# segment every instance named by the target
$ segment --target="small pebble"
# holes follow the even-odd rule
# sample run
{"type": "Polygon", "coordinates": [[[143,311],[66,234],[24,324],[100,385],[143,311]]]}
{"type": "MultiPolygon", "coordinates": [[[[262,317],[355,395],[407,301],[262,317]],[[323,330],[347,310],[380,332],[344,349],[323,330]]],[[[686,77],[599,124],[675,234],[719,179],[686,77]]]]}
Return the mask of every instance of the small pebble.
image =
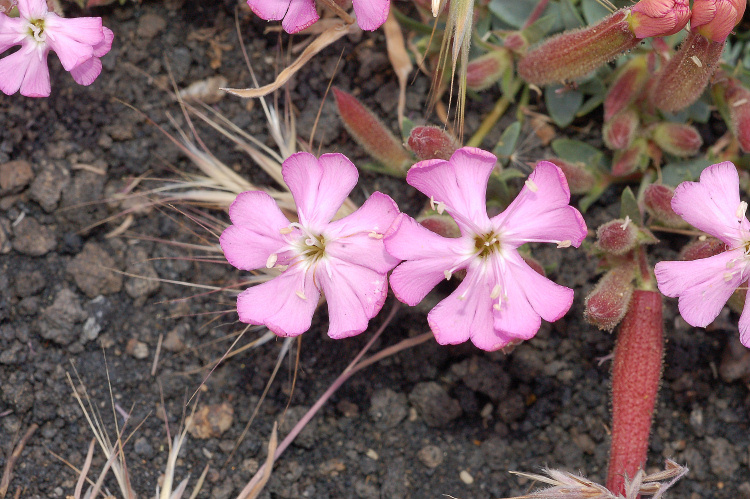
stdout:
{"type": "Polygon", "coordinates": [[[474,480],[474,479],[471,474],[467,471],[466,470],[462,470],[459,475],[461,481],[468,485],[469,485],[473,484],[474,480]]]}

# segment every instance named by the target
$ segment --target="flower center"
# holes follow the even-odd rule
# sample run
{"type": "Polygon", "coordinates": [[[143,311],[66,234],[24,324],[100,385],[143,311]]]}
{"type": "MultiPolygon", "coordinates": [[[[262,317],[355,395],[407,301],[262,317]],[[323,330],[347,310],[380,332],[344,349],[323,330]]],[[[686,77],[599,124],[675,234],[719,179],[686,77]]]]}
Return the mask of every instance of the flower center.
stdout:
{"type": "Polygon", "coordinates": [[[28,35],[33,37],[37,42],[45,42],[47,37],[44,31],[45,27],[45,23],[44,19],[33,19],[29,21],[27,28],[28,28],[28,35]]]}
{"type": "Polygon", "coordinates": [[[324,235],[315,235],[307,233],[308,237],[303,240],[300,246],[300,256],[308,262],[308,263],[313,264],[319,261],[325,254],[326,241],[324,235]]]}
{"type": "Polygon", "coordinates": [[[491,232],[486,234],[476,235],[474,238],[476,256],[483,259],[486,259],[494,253],[499,253],[502,248],[501,238],[496,232],[491,232]]]}

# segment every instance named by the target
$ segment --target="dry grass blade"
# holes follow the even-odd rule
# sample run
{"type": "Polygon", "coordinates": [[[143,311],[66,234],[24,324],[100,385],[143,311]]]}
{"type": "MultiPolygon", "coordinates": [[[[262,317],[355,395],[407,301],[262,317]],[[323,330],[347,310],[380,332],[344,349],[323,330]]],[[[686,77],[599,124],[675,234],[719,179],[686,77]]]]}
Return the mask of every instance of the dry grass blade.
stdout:
{"type": "Polygon", "coordinates": [[[26,431],[23,436],[14,447],[8,458],[3,472],[2,479],[0,479],[0,499],[4,498],[6,495],[10,484],[13,468],[20,456],[27,442],[38,428],[38,424],[33,423],[26,431]]]}
{"type": "Polygon", "coordinates": [[[413,69],[413,64],[406,48],[402,30],[392,10],[383,26],[386,39],[388,56],[392,66],[396,74],[399,84],[399,100],[397,109],[399,126],[403,132],[403,124],[406,96],[405,98],[406,86],[409,75],[413,69]]]}
{"type": "Polygon", "coordinates": [[[224,90],[240,97],[247,98],[261,97],[269,94],[279,89],[300,69],[316,54],[342,37],[355,32],[360,29],[356,24],[349,25],[343,22],[340,22],[319,35],[301,54],[290,66],[281,71],[274,82],[259,88],[235,89],[228,88],[224,90]]]}
{"type": "Polygon", "coordinates": [[[262,491],[270,478],[272,472],[275,454],[277,446],[277,424],[275,421],[272,431],[268,446],[266,463],[265,464],[265,468],[261,480],[248,492],[241,492],[237,499],[256,499],[262,491]]]}
{"type": "Polygon", "coordinates": [[[78,479],[74,493],[74,499],[80,499],[84,484],[90,468],[96,443],[96,439],[92,439],[87,454],[84,464],[80,472],[79,479],[78,479]]]}

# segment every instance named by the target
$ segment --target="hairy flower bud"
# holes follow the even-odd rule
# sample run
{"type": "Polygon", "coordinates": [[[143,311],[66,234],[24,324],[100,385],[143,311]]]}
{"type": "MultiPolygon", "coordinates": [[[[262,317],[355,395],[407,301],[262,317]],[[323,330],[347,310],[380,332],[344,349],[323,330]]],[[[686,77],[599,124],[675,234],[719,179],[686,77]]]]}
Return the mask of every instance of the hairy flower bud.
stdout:
{"type": "Polygon", "coordinates": [[[730,78],[724,91],[724,98],[727,108],[729,123],[732,132],[738,140],[740,147],[745,152],[750,152],[750,90],[743,86],[741,82],[733,78],[730,78]]]}
{"type": "Polygon", "coordinates": [[[640,120],[637,112],[632,108],[627,108],[612,116],[609,120],[605,121],[602,131],[604,141],[608,148],[615,150],[625,149],[631,145],[635,137],[640,120]]]}
{"type": "Polygon", "coordinates": [[[617,176],[625,176],[634,172],[647,166],[649,157],[647,153],[648,149],[647,141],[643,138],[638,138],[633,142],[631,146],[626,149],[617,151],[614,156],[612,166],[612,175],[617,176]]]}
{"type": "Polygon", "coordinates": [[[616,219],[601,225],[597,230],[597,240],[596,244],[598,248],[608,253],[616,255],[621,255],[633,249],[637,243],[638,235],[638,227],[628,219],[616,219]]]}
{"type": "Polygon", "coordinates": [[[604,108],[604,120],[607,121],[614,115],[635,101],[640,95],[644,87],[650,76],[646,56],[636,56],[631,59],[624,65],[620,69],[610,87],[608,91],[603,104],[604,108]]]}
{"type": "Polygon", "coordinates": [[[548,161],[559,167],[563,172],[566,178],[571,194],[586,194],[594,187],[597,181],[597,176],[588,169],[586,165],[573,163],[557,158],[549,158],[544,161],[548,161]]]}
{"type": "Polygon", "coordinates": [[[724,242],[716,238],[707,236],[699,238],[689,243],[681,250],[679,255],[681,260],[689,261],[707,258],[714,256],[726,251],[727,247],[724,242]]]}
{"type": "Polygon", "coordinates": [[[586,297],[584,314],[585,320],[603,330],[612,331],[622,319],[627,311],[634,289],[632,282],[634,277],[635,266],[630,264],[616,267],[605,274],[599,281],[590,294],[586,297]]]}
{"type": "Polygon", "coordinates": [[[488,88],[500,80],[506,72],[513,67],[513,58],[510,50],[504,47],[493,50],[469,62],[467,66],[466,85],[468,89],[476,91],[481,91],[488,88]]]}
{"type": "Polygon", "coordinates": [[[449,160],[452,155],[460,146],[455,138],[446,131],[441,128],[433,126],[420,126],[413,128],[407,141],[408,147],[412,150],[419,160],[438,159],[449,160]]]}
{"type": "Polygon", "coordinates": [[[635,47],[640,41],[633,33],[629,25],[630,10],[624,9],[615,12],[596,25],[563,33],[553,37],[530,51],[520,59],[517,68],[520,76],[529,83],[541,86],[557,82],[569,81],[584,76],[600,66],[610,61],[622,53],[635,47]]]}
{"type": "Polygon", "coordinates": [[[632,14],[630,20],[630,26],[636,37],[642,38],[672,35],[682,30],[690,19],[690,9],[688,0],[641,0],[631,8],[632,14]]]}
{"type": "Polygon", "coordinates": [[[671,227],[682,227],[687,224],[680,216],[675,213],[671,205],[671,201],[674,194],[674,189],[661,184],[651,184],[644,190],[644,205],[647,212],[655,219],[665,225],[671,227]]]}
{"type": "Polygon", "coordinates": [[[432,214],[417,218],[419,223],[424,227],[431,231],[444,237],[453,238],[461,237],[461,234],[458,226],[452,217],[448,215],[438,214],[432,214]]]}
{"type": "Polygon", "coordinates": [[[654,125],[649,131],[651,139],[664,151],[674,156],[681,157],[688,157],[696,154],[700,149],[703,143],[702,138],[696,128],[690,125],[680,123],[665,122],[654,125]]]}
{"type": "Polygon", "coordinates": [[[746,4],[746,0],[694,0],[693,5],[692,14],[690,20],[692,30],[696,31],[709,40],[715,42],[723,43],[731,31],[741,20],[745,10],[746,4]]]}
{"type": "Polygon", "coordinates": [[[649,98],[651,103],[661,110],[667,112],[676,112],[694,103],[700,96],[717,66],[725,43],[712,41],[699,33],[695,30],[691,30],[674,56],[666,65],[651,88],[649,98]]]}

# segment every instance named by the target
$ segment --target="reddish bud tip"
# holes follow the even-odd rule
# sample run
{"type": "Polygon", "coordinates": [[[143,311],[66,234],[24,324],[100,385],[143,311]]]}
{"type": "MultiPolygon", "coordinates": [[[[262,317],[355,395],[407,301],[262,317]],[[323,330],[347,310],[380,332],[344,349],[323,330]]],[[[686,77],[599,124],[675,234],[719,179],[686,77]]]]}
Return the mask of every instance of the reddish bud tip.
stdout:
{"type": "Polygon", "coordinates": [[[674,156],[681,157],[688,157],[698,153],[703,143],[702,137],[694,126],[678,123],[664,122],[656,125],[650,129],[651,139],[664,151],[674,156]]]}
{"type": "Polygon", "coordinates": [[[648,149],[646,139],[640,138],[635,140],[629,148],[622,150],[616,152],[613,159],[612,171],[612,175],[617,176],[625,176],[635,172],[635,171],[646,167],[648,163],[648,149]]]}
{"type": "Polygon", "coordinates": [[[453,218],[447,215],[432,214],[420,218],[419,223],[424,227],[431,231],[444,237],[452,238],[456,238],[461,236],[460,230],[453,218]]]}
{"type": "Polygon", "coordinates": [[[730,121],[730,126],[740,145],[744,152],[750,152],[750,90],[743,86],[738,80],[730,79],[725,94],[725,99],[728,110],[730,121]]]}
{"type": "Polygon", "coordinates": [[[522,32],[517,31],[509,34],[505,37],[504,42],[504,46],[509,49],[515,52],[520,53],[525,52],[529,45],[528,41],[525,37],[522,32]]]}
{"type": "Polygon", "coordinates": [[[647,66],[648,61],[646,56],[636,56],[629,61],[621,68],[606,95],[604,102],[604,116],[605,122],[609,120],[615,114],[634,102],[641,94],[645,84],[650,76],[647,66]]]}
{"type": "Polygon", "coordinates": [[[661,184],[651,184],[645,189],[644,196],[644,204],[647,211],[652,217],[663,224],[670,227],[681,227],[686,225],[686,222],[672,210],[671,201],[675,191],[671,188],[661,184]]]}
{"type": "Polygon", "coordinates": [[[688,0],[641,0],[631,8],[632,13],[630,21],[631,28],[638,38],[669,36],[682,30],[690,19],[691,14],[688,0]]]}
{"type": "Polygon", "coordinates": [[[467,64],[466,85],[469,90],[480,91],[487,89],[500,80],[507,71],[513,67],[513,61],[511,53],[509,49],[502,47],[496,50],[493,50],[479,57],[474,59],[467,64]]]}
{"type": "Polygon", "coordinates": [[[602,131],[604,143],[612,150],[620,150],[628,147],[633,143],[640,120],[637,112],[631,108],[627,108],[612,116],[609,120],[605,122],[602,131]]]}
{"type": "Polygon", "coordinates": [[[637,243],[638,235],[638,227],[628,219],[616,219],[602,225],[597,230],[597,247],[605,252],[617,255],[621,255],[633,249],[637,243]]]}
{"type": "Polygon", "coordinates": [[[585,165],[581,164],[574,164],[558,158],[549,158],[544,161],[548,161],[559,167],[563,172],[566,178],[571,194],[575,195],[588,193],[595,185],[597,181],[597,176],[587,169],[585,165]]]}
{"type": "Polygon", "coordinates": [[[683,260],[688,261],[712,257],[727,250],[726,244],[717,238],[709,237],[704,237],[691,242],[684,246],[680,253],[680,258],[683,260]]]}
{"type": "Polygon", "coordinates": [[[578,30],[570,31],[553,37],[528,53],[519,60],[517,71],[525,81],[539,86],[572,80],[584,76],[600,66],[610,61],[622,53],[635,47],[640,41],[631,31],[628,20],[630,10],[624,9],[615,12],[597,24],[578,30]]]}
{"type": "Polygon", "coordinates": [[[611,270],[603,276],[592,291],[586,298],[584,316],[587,321],[603,330],[612,331],[619,323],[627,311],[634,289],[632,282],[634,275],[634,265],[624,265],[611,270]]]}
{"type": "Polygon", "coordinates": [[[740,22],[744,13],[746,5],[746,0],[694,0],[690,21],[691,25],[691,29],[696,31],[711,41],[716,42],[723,43],[736,25],[740,22]]]}
{"type": "Polygon", "coordinates": [[[446,131],[438,127],[432,126],[421,126],[413,128],[407,141],[408,146],[420,160],[437,159],[449,160],[452,155],[459,147],[458,141],[446,131]]]}
{"type": "Polygon", "coordinates": [[[523,260],[536,272],[542,276],[546,277],[546,273],[541,263],[534,258],[530,256],[522,256],[523,260]]]}

